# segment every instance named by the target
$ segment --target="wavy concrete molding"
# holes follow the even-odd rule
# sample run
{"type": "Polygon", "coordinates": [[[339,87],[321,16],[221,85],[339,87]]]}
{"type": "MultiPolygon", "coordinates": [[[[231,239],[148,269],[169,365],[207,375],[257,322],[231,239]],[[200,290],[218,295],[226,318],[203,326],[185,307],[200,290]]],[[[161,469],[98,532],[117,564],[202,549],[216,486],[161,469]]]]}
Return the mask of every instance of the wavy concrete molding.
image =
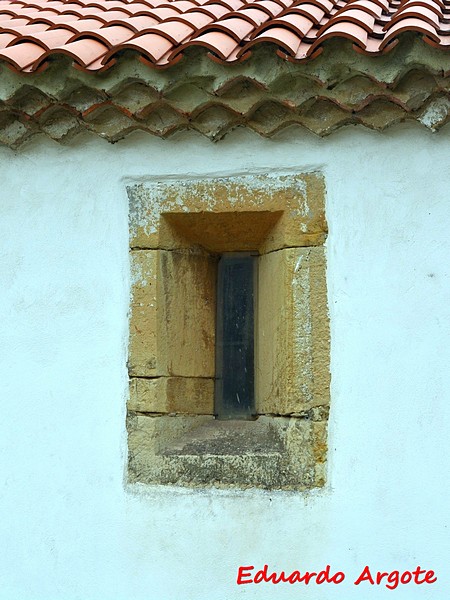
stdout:
{"type": "Polygon", "coordinates": [[[13,72],[3,65],[0,69],[0,143],[15,149],[32,136],[40,132],[59,142],[66,142],[86,129],[114,143],[136,129],[164,138],[179,130],[196,130],[215,142],[237,126],[245,126],[264,136],[271,136],[285,127],[296,124],[320,136],[326,136],[344,125],[357,124],[376,130],[383,130],[396,123],[415,120],[435,132],[450,119],[450,54],[426,45],[414,34],[405,34],[400,44],[385,56],[369,57],[355,53],[349,41],[330,40],[320,57],[307,63],[294,64],[277,57],[270,45],[256,47],[251,58],[244,63],[225,67],[210,60],[202,48],[189,48],[184,59],[169,69],[161,71],[147,68],[132,55],[124,55],[115,67],[102,74],[89,74],[72,68],[71,59],[65,58],[53,63],[42,73],[25,76],[13,72]]]}

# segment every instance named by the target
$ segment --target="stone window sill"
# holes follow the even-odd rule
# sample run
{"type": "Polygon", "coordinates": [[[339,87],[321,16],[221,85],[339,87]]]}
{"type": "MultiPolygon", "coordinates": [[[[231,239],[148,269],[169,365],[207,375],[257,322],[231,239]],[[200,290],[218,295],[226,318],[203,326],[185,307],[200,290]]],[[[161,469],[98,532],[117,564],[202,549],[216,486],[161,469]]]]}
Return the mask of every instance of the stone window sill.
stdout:
{"type": "Polygon", "coordinates": [[[131,458],[130,482],[173,484],[187,486],[246,487],[258,487],[266,489],[305,489],[323,485],[326,448],[326,424],[320,411],[316,410],[313,414],[306,414],[304,418],[263,416],[253,421],[217,421],[212,416],[162,415],[151,418],[145,415],[134,414],[129,420],[130,447],[139,449],[131,458]]]}

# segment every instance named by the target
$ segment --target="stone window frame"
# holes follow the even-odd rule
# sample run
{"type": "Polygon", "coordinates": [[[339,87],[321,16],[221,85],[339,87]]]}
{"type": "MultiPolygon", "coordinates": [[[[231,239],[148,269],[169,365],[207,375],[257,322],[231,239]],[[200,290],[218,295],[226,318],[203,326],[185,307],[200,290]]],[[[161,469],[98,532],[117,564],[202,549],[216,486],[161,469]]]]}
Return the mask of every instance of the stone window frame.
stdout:
{"type": "Polygon", "coordinates": [[[321,172],[297,174],[275,174],[150,181],[128,185],[132,294],[128,369],[131,382],[127,416],[128,442],[128,482],[154,484],[300,490],[324,486],[326,473],[327,429],[330,396],[329,345],[329,324],[327,302],[325,241],[328,233],[325,215],[325,183],[321,172]],[[220,252],[259,251],[256,330],[255,385],[257,421],[216,421],[214,415],[215,265],[220,252]]]}

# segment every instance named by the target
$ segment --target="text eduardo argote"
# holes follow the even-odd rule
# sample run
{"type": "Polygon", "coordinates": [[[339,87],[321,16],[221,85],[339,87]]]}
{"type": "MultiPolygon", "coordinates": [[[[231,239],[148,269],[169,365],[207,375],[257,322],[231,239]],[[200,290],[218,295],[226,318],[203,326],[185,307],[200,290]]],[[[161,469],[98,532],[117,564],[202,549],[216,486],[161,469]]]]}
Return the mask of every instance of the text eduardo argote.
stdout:
{"type": "Polygon", "coordinates": [[[414,585],[433,584],[438,580],[434,571],[425,569],[419,566],[411,570],[393,570],[389,572],[378,571],[366,565],[356,576],[348,579],[343,571],[334,571],[329,564],[322,571],[303,571],[295,570],[291,572],[282,571],[278,572],[272,571],[265,565],[257,571],[254,565],[238,566],[237,585],[270,583],[275,584],[283,583],[292,584],[298,583],[306,585],[314,585],[331,584],[338,585],[343,583],[346,579],[351,580],[354,585],[362,585],[383,586],[392,590],[400,586],[411,584],[414,585]]]}

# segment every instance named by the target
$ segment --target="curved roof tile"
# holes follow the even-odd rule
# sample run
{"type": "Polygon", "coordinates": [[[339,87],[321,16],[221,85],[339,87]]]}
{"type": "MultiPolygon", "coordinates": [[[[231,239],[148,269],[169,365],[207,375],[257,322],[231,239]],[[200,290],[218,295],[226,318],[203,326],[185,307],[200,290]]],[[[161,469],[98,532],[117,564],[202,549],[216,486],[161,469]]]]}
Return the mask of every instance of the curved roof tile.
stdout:
{"type": "Polygon", "coordinates": [[[256,45],[268,42],[275,46],[277,54],[294,63],[315,59],[329,38],[342,38],[352,40],[355,51],[370,55],[389,52],[405,32],[415,32],[429,45],[446,50],[450,45],[450,0],[1,0],[0,5],[0,59],[19,72],[29,73],[43,68],[48,60],[64,54],[72,58],[76,67],[94,72],[108,69],[122,52],[130,49],[138,53],[145,64],[159,68],[176,64],[190,46],[202,46],[208,49],[212,59],[226,64],[247,59],[256,45]]]}

